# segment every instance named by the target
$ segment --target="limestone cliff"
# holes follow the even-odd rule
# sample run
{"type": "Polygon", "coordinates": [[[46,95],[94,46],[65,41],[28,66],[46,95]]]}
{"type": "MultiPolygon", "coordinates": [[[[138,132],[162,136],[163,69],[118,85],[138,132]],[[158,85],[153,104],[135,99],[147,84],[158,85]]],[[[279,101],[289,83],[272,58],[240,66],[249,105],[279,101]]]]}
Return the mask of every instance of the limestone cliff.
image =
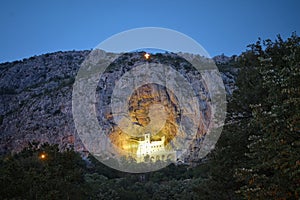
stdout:
{"type": "MultiPolygon", "coordinates": [[[[68,52],[59,52],[32,57],[21,61],[0,64],[0,152],[17,151],[21,150],[30,141],[38,141],[42,143],[46,142],[59,144],[62,150],[71,146],[78,151],[85,151],[85,148],[77,135],[72,116],[72,89],[75,78],[81,64],[91,51],[70,51],[68,52]]],[[[125,73],[137,65],[145,62],[160,63],[166,64],[171,66],[178,71],[184,72],[192,85],[200,91],[204,91],[199,96],[200,107],[203,118],[203,122],[197,133],[198,137],[193,139],[193,145],[189,146],[190,151],[198,147],[199,140],[205,133],[211,111],[208,99],[210,95],[206,93],[206,85],[200,77],[187,61],[174,54],[158,54],[149,61],[143,60],[142,53],[127,53],[123,55],[109,66],[99,82],[98,88],[96,93],[101,101],[97,102],[97,115],[100,125],[105,128],[112,142],[120,147],[121,149],[126,150],[126,145],[124,142],[128,136],[121,131],[115,124],[109,105],[115,83],[125,73]]],[[[166,123],[159,133],[151,139],[156,140],[162,136],[166,136],[166,142],[171,141],[176,135],[180,118],[180,109],[175,95],[167,89],[155,84],[149,84],[138,88],[128,101],[130,119],[136,126],[145,127],[151,122],[149,116],[151,113],[158,116],[161,108],[157,109],[151,109],[152,105],[161,104],[166,111],[166,123]]],[[[234,74],[229,72],[224,72],[222,75],[227,93],[231,94],[234,89],[234,74]]],[[[152,118],[154,124],[159,124],[159,119],[152,118]]],[[[136,133],[135,137],[140,137],[139,133],[136,133]]],[[[188,160],[193,159],[189,156],[188,160]]]]}

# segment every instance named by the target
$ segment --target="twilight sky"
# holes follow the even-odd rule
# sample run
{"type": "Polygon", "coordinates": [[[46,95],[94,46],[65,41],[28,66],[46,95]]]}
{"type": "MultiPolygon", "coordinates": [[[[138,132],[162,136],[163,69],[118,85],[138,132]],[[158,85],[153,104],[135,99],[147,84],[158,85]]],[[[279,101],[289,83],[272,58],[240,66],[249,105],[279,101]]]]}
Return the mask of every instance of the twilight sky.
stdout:
{"type": "Polygon", "coordinates": [[[246,49],[247,45],[256,41],[258,37],[274,39],[278,33],[284,38],[289,37],[294,30],[300,35],[300,0],[253,0],[249,1],[235,0],[208,0],[204,1],[200,0],[128,0],[53,0],[49,1],[31,0],[0,0],[0,62],[19,60],[28,57],[45,53],[58,51],[91,49],[110,36],[129,29],[144,27],[160,27],[172,29],[183,33],[191,37],[203,46],[211,56],[222,54],[228,55],[239,54],[246,49]]]}

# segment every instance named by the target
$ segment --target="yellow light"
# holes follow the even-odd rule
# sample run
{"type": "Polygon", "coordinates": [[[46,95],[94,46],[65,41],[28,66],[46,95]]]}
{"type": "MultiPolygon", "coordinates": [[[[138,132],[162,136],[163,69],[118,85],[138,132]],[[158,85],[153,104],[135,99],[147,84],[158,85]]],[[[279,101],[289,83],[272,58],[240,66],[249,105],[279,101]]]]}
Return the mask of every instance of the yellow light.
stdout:
{"type": "Polygon", "coordinates": [[[41,154],[40,157],[41,159],[45,159],[46,158],[46,154],[41,154]]]}
{"type": "Polygon", "coordinates": [[[145,59],[149,60],[148,59],[150,58],[150,54],[149,53],[145,53],[144,55],[145,59]]]}

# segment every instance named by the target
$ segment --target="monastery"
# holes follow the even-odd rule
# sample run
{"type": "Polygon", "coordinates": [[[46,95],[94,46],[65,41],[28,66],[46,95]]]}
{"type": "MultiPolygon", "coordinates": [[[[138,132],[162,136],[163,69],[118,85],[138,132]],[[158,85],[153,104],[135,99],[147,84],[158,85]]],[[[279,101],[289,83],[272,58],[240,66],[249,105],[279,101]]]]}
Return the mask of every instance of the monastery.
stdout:
{"type": "Polygon", "coordinates": [[[137,157],[137,162],[147,162],[147,156],[149,160],[150,161],[154,162],[158,160],[164,161],[168,159],[173,160],[173,161],[176,160],[176,151],[169,151],[165,149],[165,136],[161,137],[161,140],[157,141],[151,141],[151,135],[150,133],[146,133],[144,137],[144,140],[140,141],[136,141],[138,142],[137,157]]]}

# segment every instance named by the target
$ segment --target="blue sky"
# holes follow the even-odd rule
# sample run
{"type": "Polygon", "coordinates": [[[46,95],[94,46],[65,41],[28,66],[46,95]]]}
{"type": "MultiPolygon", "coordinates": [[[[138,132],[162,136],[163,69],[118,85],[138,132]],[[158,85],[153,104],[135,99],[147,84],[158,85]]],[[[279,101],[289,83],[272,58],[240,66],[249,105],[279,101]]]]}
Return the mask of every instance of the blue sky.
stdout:
{"type": "Polygon", "coordinates": [[[102,41],[113,35],[125,30],[147,26],[162,27],[176,30],[190,36],[203,46],[212,56],[224,53],[228,55],[239,54],[246,49],[247,45],[256,41],[258,37],[265,39],[269,38],[274,39],[278,33],[287,39],[294,30],[300,35],[300,0],[280,0],[276,1],[256,0],[247,1],[235,0],[221,1],[211,0],[202,1],[174,0],[100,0],[96,1],[88,0],[53,0],[49,1],[31,0],[22,1],[12,0],[0,0],[0,62],[18,60],[35,55],[58,51],[92,49],[102,41]]]}

